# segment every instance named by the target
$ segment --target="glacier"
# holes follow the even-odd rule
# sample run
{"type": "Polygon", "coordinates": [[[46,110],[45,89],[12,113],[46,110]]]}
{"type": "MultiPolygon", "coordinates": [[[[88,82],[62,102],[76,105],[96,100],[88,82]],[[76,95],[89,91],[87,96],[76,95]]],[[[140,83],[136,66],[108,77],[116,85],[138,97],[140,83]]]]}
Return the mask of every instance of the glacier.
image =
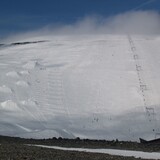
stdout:
{"type": "Polygon", "coordinates": [[[160,68],[160,55],[159,51],[160,37],[156,36],[120,35],[98,34],[100,35],[54,35],[28,38],[17,42],[12,42],[12,45],[7,44],[0,46],[0,135],[17,136],[27,138],[47,138],[56,137],[73,138],[77,137],[84,138],[113,140],[113,139],[138,141],[139,138],[151,139],[160,137],[160,76],[159,72],[160,68]]]}

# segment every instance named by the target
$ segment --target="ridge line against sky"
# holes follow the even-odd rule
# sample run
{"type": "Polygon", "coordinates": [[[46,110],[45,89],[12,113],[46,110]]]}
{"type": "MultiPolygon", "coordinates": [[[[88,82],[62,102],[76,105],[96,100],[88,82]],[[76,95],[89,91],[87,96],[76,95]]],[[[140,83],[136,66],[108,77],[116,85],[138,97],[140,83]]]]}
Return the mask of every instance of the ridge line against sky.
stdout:
{"type": "Polygon", "coordinates": [[[78,20],[91,15],[99,15],[106,18],[107,17],[116,15],[131,11],[147,10],[160,11],[160,0],[93,0],[83,0],[79,1],[73,0],[38,0],[40,1],[34,0],[35,1],[29,0],[17,0],[13,1],[7,0],[1,0],[0,13],[0,36],[21,32],[29,31],[39,29],[45,26],[52,24],[70,24],[74,23],[78,20]]]}

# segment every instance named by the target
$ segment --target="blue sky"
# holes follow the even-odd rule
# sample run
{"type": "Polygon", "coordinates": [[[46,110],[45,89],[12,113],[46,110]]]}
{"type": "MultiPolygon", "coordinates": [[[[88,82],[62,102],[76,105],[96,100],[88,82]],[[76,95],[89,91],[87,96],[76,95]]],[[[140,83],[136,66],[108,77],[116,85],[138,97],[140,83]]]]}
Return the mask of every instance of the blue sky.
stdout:
{"type": "Polygon", "coordinates": [[[49,24],[60,23],[67,24],[72,23],[81,18],[90,15],[100,15],[106,17],[133,10],[155,10],[160,11],[160,0],[1,0],[0,7],[0,35],[4,35],[17,32],[27,31],[40,28],[44,26],[49,24]]]}

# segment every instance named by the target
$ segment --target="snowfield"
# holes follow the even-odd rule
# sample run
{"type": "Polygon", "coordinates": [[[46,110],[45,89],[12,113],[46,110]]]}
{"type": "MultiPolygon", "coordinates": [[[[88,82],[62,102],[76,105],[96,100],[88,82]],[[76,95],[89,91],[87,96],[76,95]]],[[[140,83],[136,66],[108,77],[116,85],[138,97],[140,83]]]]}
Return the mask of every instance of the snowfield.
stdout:
{"type": "Polygon", "coordinates": [[[159,138],[160,134],[160,73],[159,75],[160,67],[160,38],[152,36],[106,35],[78,35],[73,36],[46,36],[38,38],[25,39],[21,42],[38,41],[42,43],[24,43],[16,45],[7,45],[0,48],[0,135],[17,136],[28,138],[43,138],[58,137],[71,138],[75,137],[97,139],[108,139],[131,140],[138,141],[139,137],[149,140],[155,138],[159,138]]]}

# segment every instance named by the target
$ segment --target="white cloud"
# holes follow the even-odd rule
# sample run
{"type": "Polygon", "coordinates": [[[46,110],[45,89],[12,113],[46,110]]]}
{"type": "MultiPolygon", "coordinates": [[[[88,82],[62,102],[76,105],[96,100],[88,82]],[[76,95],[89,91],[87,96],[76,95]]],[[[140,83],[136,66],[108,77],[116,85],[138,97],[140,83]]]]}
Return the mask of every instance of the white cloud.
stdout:
{"type": "Polygon", "coordinates": [[[57,30],[60,33],[70,33],[77,34],[86,33],[90,34],[95,33],[100,33],[119,34],[124,34],[128,33],[133,34],[159,34],[160,32],[160,15],[158,12],[152,11],[137,11],[133,12],[128,12],[114,16],[108,18],[104,18],[96,16],[88,16],[72,25],[60,27],[62,28],[57,30]]]}
{"type": "Polygon", "coordinates": [[[160,15],[158,12],[150,11],[138,11],[136,12],[129,12],[112,17],[109,21],[105,24],[107,29],[108,30],[112,33],[123,33],[140,34],[159,34],[160,32],[160,15]]]}
{"type": "Polygon", "coordinates": [[[87,16],[79,20],[72,24],[67,24],[62,25],[56,24],[51,24],[44,27],[40,29],[25,33],[26,34],[19,34],[16,36],[9,37],[10,41],[13,40],[32,37],[47,35],[50,34],[48,35],[54,34],[52,35],[59,34],[63,35],[66,34],[117,34],[128,34],[126,33],[133,34],[160,34],[160,13],[155,11],[130,11],[132,12],[128,12],[109,17],[105,18],[105,17],[95,15],[89,16],[87,16]]]}

